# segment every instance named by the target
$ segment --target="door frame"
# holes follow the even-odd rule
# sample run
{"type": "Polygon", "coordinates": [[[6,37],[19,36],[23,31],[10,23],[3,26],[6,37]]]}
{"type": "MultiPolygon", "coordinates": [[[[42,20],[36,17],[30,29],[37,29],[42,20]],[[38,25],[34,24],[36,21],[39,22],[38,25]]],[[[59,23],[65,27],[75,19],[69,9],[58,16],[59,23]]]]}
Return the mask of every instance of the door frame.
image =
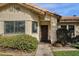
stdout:
{"type": "Polygon", "coordinates": [[[41,28],[41,37],[40,41],[43,42],[49,42],[48,37],[49,34],[48,33],[49,32],[48,25],[42,25],[40,26],[41,28]],[[47,27],[47,33],[46,32],[47,36],[47,39],[45,40],[42,39],[42,28],[43,26],[47,27]]]}

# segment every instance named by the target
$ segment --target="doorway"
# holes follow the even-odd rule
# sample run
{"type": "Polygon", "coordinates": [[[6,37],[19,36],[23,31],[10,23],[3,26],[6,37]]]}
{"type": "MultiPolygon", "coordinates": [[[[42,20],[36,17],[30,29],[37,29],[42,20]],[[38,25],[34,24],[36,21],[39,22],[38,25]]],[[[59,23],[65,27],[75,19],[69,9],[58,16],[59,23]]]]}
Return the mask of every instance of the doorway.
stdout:
{"type": "Polygon", "coordinates": [[[48,42],[48,25],[41,25],[41,42],[48,42]]]}

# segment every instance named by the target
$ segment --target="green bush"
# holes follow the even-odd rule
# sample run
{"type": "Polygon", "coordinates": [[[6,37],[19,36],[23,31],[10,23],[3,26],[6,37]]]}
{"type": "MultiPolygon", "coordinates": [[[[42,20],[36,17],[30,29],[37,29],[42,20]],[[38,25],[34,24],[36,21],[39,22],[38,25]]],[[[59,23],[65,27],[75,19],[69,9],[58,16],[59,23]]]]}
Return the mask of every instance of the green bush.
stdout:
{"type": "Polygon", "coordinates": [[[21,50],[29,52],[36,51],[34,50],[38,47],[37,46],[38,43],[36,38],[28,35],[17,35],[15,36],[1,36],[0,39],[0,46],[6,48],[4,47],[8,48],[12,48],[21,50]]]}
{"type": "Polygon", "coordinates": [[[67,34],[70,32],[66,29],[60,28],[56,30],[57,40],[55,43],[55,44],[58,43],[62,44],[64,46],[68,43],[72,42],[71,41],[71,37],[67,34]]]}
{"type": "Polygon", "coordinates": [[[72,44],[72,47],[79,49],[79,42],[72,44]]]}

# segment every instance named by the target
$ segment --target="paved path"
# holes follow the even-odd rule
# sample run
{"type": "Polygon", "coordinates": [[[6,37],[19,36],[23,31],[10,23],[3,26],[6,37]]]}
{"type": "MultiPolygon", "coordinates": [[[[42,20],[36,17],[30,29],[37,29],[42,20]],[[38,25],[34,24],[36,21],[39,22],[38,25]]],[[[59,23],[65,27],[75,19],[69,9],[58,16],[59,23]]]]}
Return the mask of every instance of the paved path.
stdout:
{"type": "Polygon", "coordinates": [[[38,46],[36,54],[36,56],[53,56],[52,53],[51,49],[48,43],[40,43],[38,46]]]}

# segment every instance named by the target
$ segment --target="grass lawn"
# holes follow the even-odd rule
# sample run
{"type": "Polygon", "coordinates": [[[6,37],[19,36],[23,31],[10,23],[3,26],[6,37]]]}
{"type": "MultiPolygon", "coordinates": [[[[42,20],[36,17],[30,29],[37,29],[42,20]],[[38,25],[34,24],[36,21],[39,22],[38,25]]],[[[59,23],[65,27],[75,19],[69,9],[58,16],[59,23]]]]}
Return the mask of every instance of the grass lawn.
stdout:
{"type": "Polygon", "coordinates": [[[54,56],[79,56],[79,51],[53,51],[54,56]]]}

